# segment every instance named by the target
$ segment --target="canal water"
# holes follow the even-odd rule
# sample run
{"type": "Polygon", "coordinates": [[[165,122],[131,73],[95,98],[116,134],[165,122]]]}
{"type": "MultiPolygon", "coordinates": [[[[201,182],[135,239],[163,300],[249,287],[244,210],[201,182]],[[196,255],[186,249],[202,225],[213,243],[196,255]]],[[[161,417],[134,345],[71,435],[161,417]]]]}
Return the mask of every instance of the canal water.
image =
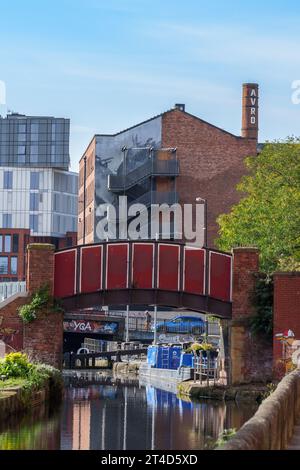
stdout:
{"type": "Polygon", "coordinates": [[[159,388],[134,378],[116,378],[104,372],[100,373],[72,374],[65,378],[65,397],[60,409],[52,410],[47,407],[36,409],[18,419],[14,417],[0,425],[0,450],[15,449],[118,450],[181,450],[212,449],[221,433],[226,429],[238,428],[255,413],[258,406],[231,402],[210,401],[206,400],[198,401],[180,398],[163,384],[159,388]]]}

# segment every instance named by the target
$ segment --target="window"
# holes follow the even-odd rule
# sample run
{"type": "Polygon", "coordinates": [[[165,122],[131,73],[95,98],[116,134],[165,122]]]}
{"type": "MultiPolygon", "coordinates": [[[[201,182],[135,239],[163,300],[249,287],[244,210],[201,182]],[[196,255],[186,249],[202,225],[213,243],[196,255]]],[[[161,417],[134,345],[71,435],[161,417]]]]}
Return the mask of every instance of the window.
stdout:
{"type": "Polygon", "coordinates": [[[34,140],[34,142],[38,141],[39,124],[31,124],[31,139],[32,143],[34,140]]]}
{"type": "Polygon", "coordinates": [[[31,145],[30,152],[30,162],[38,162],[38,145],[31,145]]]}
{"type": "Polygon", "coordinates": [[[52,141],[55,141],[56,131],[56,126],[54,122],[53,124],[52,122],[51,127],[52,141]]]}
{"type": "Polygon", "coordinates": [[[12,248],[12,252],[14,253],[18,253],[19,249],[19,235],[17,234],[13,234],[12,248]]]}
{"type": "Polygon", "coordinates": [[[18,136],[18,142],[25,142],[26,140],[26,136],[25,132],[24,134],[19,133],[18,136]]]}
{"type": "Polygon", "coordinates": [[[37,193],[30,193],[30,211],[38,211],[39,205],[39,194],[37,193]]]}
{"type": "Polygon", "coordinates": [[[18,264],[18,258],[16,257],[11,257],[10,262],[10,273],[13,274],[17,274],[18,264]]]}
{"type": "Polygon", "coordinates": [[[11,171],[4,171],[4,183],[3,185],[4,189],[12,189],[13,177],[13,172],[11,171]]]}
{"type": "Polygon", "coordinates": [[[3,228],[12,228],[12,214],[3,214],[3,228]]]}
{"type": "Polygon", "coordinates": [[[6,257],[0,256],[0,274],[8,274],[8,257],[6,257]]]}
{"type": "Polygon", "coordinates": [[[19,133],[26,133],[26,124],[19,124],[18,129],[19,133]]]}
{"type": "Polygon", "coordinates": [[[32,214],[30,214],[30,229],[34,232],[38,232],[38,215],[32,214]]]}
{"type": "Polygon", "coordinates": [[[18,155],[25,155],[26,149],[25,145],[19,145],[18,148],[18,155]]]}
{"type": "Polygon", "coordinates": [[[51,145],[51,162],[55,162],[55,153],[56,149],[55,145],[51,145]]]}
{"type": "Polygon", "coordinates": [[[0,252],[2,252],[2,247],[3,239],[2,235],[0,235],[0,252]]]}
{"type": "Polygon", "coordinates": [[[39,172],[31,172],[30,177],[30,189],[39,189],[39,172]]]}
{"type": "Polygon", "coordinates": [[[5,235],[4,238],[4,252],[9,253],[11,250],[11,236],[9,235],[5,235]]]}

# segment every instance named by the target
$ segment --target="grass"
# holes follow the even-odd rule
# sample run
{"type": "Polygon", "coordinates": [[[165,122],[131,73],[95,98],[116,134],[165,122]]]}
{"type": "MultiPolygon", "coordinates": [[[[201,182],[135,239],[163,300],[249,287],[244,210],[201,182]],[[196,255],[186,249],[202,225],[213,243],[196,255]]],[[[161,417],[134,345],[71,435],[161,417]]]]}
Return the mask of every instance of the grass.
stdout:
{"type": "Polygon", "coordinates": [[[24,386],[27,381],[25,378],[21,378],[17,377],[19,378],[11,378],[7,379],[4,381],[0,380],[0,391],[6,391],[4,390],[10,388],[15,387],[20,387],[24,386]]]}

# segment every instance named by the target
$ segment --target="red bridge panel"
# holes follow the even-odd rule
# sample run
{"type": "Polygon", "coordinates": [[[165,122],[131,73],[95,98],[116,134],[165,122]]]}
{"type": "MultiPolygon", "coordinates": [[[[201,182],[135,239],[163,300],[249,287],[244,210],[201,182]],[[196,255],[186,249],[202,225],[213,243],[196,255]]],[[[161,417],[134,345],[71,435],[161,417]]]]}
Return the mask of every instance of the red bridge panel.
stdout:
{"type": "Polygon", "coordinates": [[[66,297],[74,295],[76,290],[75,284],[76,280],[75,274],[77,269],[76,262],[76,250],[74,249],[56,253],[55,258],[55,265],[54,288],[54,295],[57,297],[66,297]]]}
{"type": "Polygon", "coordinates": [[[129,245],[125,243],[121,244],[107,244],[106,279],[106,289],[123,289],[127,288],[128,284],[128,257],[129,245]]]}
{"type": "Polygon", "coordinates": [[[199,248],[185,247],[184,254],[184,290],[187,292],[197,294],[204,294],[205,270],[205,250],[199,248]]]}
{"type": "Polygon", "coordinates": [[[154,257],[154,244],[147,244],[137,243],[133,244],[132,257],[132,280],[134,288],[149,289],[153,288],[153,279],[154,257]]]}
{"type": "Polygon", "coordinates": [[[98,291],[102,288],[102,245],[96,246],[83,247],[81,250],[81,280],[80,284],[82,293],[86,293],[98,291]]]}
{"type": "Polygon", "coordinates": [[[179,255],[180,251],[178,245],[169,245],[159,244],[158,263],[158,288],[166,290],[173,290],[175,291],[179,289],[179,255]]]}
{"type": "Polygon", "coordinates": [[[219,253],[214,252],[210,252],[210,272],[209,295],[212,297],[222,300],[227,301],[231,301],[231,256],[219,253]]]}

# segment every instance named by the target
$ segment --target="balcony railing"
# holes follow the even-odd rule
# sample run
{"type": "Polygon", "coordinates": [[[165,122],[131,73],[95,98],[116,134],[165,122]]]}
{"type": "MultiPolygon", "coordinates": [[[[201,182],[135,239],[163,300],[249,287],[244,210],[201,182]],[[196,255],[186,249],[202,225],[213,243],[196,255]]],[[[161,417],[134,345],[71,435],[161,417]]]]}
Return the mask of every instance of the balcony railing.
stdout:
{"type": "Polygon", "coordinates": [[[115,192],[127,190],[131,187],[141,182],[145,179],[151,176],[159,176],[174,177],[179,175],[179,165],[178,161],[174,159],[170,160],[150,160],[150,159],[143,164],[125,175],[108,175],[108,189],[115,192]]]}

